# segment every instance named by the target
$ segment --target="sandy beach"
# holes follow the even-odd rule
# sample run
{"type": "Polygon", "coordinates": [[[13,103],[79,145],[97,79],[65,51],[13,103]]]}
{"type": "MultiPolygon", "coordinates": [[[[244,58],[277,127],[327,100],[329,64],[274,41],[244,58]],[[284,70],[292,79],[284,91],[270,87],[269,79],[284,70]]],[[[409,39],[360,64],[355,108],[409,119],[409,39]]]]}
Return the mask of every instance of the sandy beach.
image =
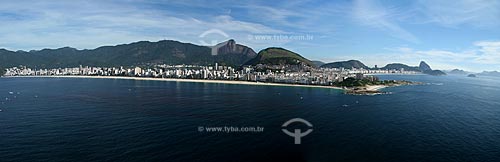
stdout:
{"type": "Polygon", "coordinates": [[[33,77],[50,78],[81,78],[104,79],[118,79],[141,80],[160,81],[183,82],[205,83],[224,84],[232,84],[247,85],[270,86],[282,86],[295,87],[318,88],[323,88],[343,90],[345,90],[339,87],[330,86],[310,85],[291,84],[277,83],[252,82],[248,81],[242,81],[220,80],[212,80],[192,79],[188,79],[166,78],[160,78],[138,77],[115,76],[84,76],[69,75],[65,76],[2,76],[6,78],[13,77],[30,77],[35,78],[33,77]]]}

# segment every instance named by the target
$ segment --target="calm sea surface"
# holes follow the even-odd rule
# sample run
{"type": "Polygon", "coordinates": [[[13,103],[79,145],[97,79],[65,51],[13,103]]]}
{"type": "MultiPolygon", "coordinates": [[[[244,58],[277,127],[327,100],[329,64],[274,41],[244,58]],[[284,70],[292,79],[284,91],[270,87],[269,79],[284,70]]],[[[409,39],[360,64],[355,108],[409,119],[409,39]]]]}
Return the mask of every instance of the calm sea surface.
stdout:
{"type": "Polygon", "coordinates": [[[383,89],[393,93],[388,95],[364,96],[343,95],[340,90],[315,88],[239,85],[107,79],[37,78],[0,78],[0,156],[0,161],[211,161],[425,161],[500,161],[500,78],[470,78],[462,76],[449,76],[437,77],[424,75],[406,76],[389,76],[379,76],[383,79],[401,79],[424,82],[426,85],[394,87],[383,89]],[[281,132],[281,126],[285,121],[297,117],[305,119],[313,125],[313,132],[302,138],[302,144],[295,146],[293,138],[281,132]],[[197,131],[199,127],[214,127],[219,126],[249,127],[256,126],[265,128],[263,132],[230,133],[197,131]]]}

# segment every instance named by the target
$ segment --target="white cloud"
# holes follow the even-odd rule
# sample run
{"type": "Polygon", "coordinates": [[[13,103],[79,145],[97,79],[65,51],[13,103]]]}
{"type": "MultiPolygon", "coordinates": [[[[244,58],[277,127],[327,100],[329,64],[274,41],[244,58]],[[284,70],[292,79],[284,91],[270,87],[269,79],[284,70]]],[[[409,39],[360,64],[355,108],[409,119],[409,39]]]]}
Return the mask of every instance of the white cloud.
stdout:
{"type": "Polygon", "coordinates": [[[443,0],[421,0],[417,2],[417,6],[426,17],[429,22],[434,22],[442,25],[449,26],[453,26],[465,24],[474,26],[479,27],[498,27],[500,24],[500,1],[494,0],[457,0],[453,1],[443,0]]]}
{"type": "Polygon", "coordinates": [[[99,46],[133,42],[143,40],[157,41],[163,39],[174,39],[186,42],[199,43],[198,36],[206,30],[217,29],[227,32],[233,38],[247,38],[248,33],[282,33],[283,31],[266,26],[262,24],[237,20],[228,15],[210,16],[202,18],[197,18],[186,15],[181,15],[162,9],[149,8],[145,9],[132,3],[122,3],[76,1],[67,2],[55,1],[24,1],[20,2],[5,2],[0,7],[0,19],[4,25],[0,26],[0,48],[30,50],[34,48],[56,48],[64,46],[70,46],[78,48],[95,48],[99,46]]]}
{"type": "Polygon", "coordinates": [[[394,37],[414,43],[418,43],[419,39],[411,33],[400,26],[394,19],[397,19],[394,13],[396,12],[394,8],[386,8],[379,4],[375,1],[363,0],[355,0],[353,7],[353,15],[356,20],[362,24],[380,29],[388,33],[394,37]]]}
{"type": "Polygon", "coordinates": [[[486,64],[500,64],[500,41],[480,41],[482,42],[477,42],[476,41],[475,46],[479,47],[478,54],[477,58],[475,58],[475,61],[486,64]]]}

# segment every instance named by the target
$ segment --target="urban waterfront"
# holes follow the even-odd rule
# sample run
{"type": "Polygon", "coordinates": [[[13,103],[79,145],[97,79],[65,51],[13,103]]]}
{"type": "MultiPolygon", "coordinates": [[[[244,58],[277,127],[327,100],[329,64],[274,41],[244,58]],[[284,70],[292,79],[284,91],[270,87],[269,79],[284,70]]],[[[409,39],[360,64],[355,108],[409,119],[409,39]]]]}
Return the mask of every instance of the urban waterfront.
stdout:
{"type": "Polygon", "coordinates": [[[0,159],[7,161],[27,161],[35,159],[43,161],[153,161],[313,161],[499,161],[500,125],[499,78],[490,77],[469,78],[462,76],[396,75],[379,75],[380,79],[409,80],[425,83],[423,85],[392,87],[384,89],[392,94],[371,96],[355,96],[342,94],[340,90],[315,88],[169,82],[137,80],[68,78],[0,78],[0,96],[2,100],[0,107],[0,159]],[[314,131],[302,139],[302,144],[294,145],[293,138],[281,132],[281,126],[285,121],[299,117],[305,119],[313,124],[314,131]],[[199,126],[216,126],[259,127],[266,128],[259,132],[214,133],[198,131],[199,126]]]}
{"type": "Polygon", "coordinates": [[[42,68],[30,68],[25,66],[13,67],[6,69],[5,76],[125,76],[132,77],[155,78],[195,79],[206,80],[228,80],[276,83],[330,86],[343,81],[350,77],[359,80],[366,79],[372,81],[377,81],[379,79],[370,74],[423,74],[418,71],[408,71],[403,68],[399,69],[372,69],[354,68],[350,69],[340,68],[316,68],[303,65],[268,65],[244,66],[238,69],[230,66],[220,66],[216,63],[212,66],[184,65],[153,65],[147,68],[136,67],[130,68],[122,67],[95,67],[83,66],[71,68],[54,68],[50,69],[42,68]]]}

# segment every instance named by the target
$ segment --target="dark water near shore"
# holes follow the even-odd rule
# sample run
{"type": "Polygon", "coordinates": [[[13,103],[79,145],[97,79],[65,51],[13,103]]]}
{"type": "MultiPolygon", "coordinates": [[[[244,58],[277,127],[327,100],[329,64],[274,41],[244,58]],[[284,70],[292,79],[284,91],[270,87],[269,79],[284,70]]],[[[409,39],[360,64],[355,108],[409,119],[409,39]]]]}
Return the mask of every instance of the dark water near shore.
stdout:
{"type": "Polygon", "coordinates": [[[428,161],[500,161],[500,78],[469,78],[462,76],[452,76],[436,77],[424,75],[412,76],[380,76],[384,79],[403,79],[428,83],[424,85],[385,88],[391,95],[361,96],[344,95],[339,90],[315,88],[238,85],[104,79],[37,78],[0,78],[0,161],[215,161],[428,161]],[[297,116],[313,124],[314,132],[302,138],[302,145],[293,145],[293,138],[281,132],[281,125],[286,121],[297,116]],[[264,126],[264,132],[242,133],[220,133],[198,132],[198,126],[264,126]]]}

